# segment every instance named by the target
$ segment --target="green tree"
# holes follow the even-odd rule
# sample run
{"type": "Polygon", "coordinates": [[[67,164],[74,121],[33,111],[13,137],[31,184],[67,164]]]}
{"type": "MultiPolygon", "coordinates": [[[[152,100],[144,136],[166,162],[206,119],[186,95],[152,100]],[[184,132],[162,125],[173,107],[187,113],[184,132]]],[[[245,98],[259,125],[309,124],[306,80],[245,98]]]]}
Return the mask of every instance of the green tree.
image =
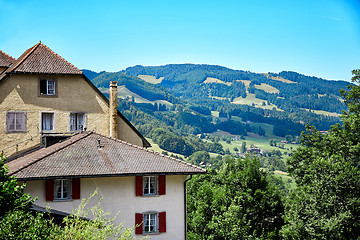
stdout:
{"type": "MultiPolygon", "coordinates": [[[[281,231],[285,239],[359,239],[360,235],[360,171],[359,167],[360,151],[360,86],[351,84],[348,91],[341,91],[349,110],[342,114],[343,125],[335,125],[325,134],[320,133],[315,127],[307,126],[307,133],[303,135],[301,145],[295,152],[293,156],[289,161],[289,171],[295,180],[298,187],[294,193],[290,195],[286,206],[285,225],[281,231]]],[[[352,80],[359,85],[360,79],[360,70],[354,70],[352,80]]]]}
{"type": "Polygon", "coordinates": [[[8,168],[5,164],[5,158],[0,155],[0,217],[4,216],[7,212],[17,210],[27,210],[31,207],[34,200],[31,199],[30,195],[22,193],[24,188],[25,188],[25,184],[20,186],[14,176],[9,176],[8,173],[9,172],[8,168]]]}
{"type": "Polygon", "coordinates": [[[246,151],[246,142],[242,142],[241,148],[240,149],[241,153],[247,152],[246,151]]]}
{"type": "Polygon", "coordinates": [[[283,222],[282,220],[283,208],[280,191],[278,191],[269,183],[267,173],[260,169],[260,164],[258,160],[249,158],[241,159],[228,158],[222,166],[220,170],[210,169],[209,174],[201,176],[196,176],[188,183],[188,235],[189,239],[266,239],[279,239],[278,234],[283,222]]]}
{"type": "Polygon", "coordinates": [[[201,162],[206,163],[209,161],[210,157],[209,153],[205,151],[198,151],[194,153],[189,157],[189,160],[191,163],[199,165],[201,162]]]}

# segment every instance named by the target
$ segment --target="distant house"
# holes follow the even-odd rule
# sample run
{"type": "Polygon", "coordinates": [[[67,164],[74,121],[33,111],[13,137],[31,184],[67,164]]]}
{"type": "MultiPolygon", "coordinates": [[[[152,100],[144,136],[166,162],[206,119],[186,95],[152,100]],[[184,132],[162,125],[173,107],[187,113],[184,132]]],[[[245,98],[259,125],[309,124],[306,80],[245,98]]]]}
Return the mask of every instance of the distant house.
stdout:
{"type": "Polygon", "coordinates": [[[82,198],[86,198],[98,188],[99,194],[89,205],[95,205],[99,197],[103,198],[101,204],[105,211],[110,211],[113,215],[120,211],[117,221],[124,222],[126,228],[137,226],[133,234],[142,235],[151,235],[151,239],[186,239],[186,180],[189,175],[207,173],[203,169],[185,162],[150,151],[145,148],[151,145],[117,109],[117,89],[116,82],[110,82],[110,101],[85,77],[81,71],[55,53],[42,43],[38,43],[16,60],[1,52],[0,57],[0,64],[3,68],[0,78],[0,125],[3,129],[0,133],[0,152],[9,157],[7,164],[11,174],[28,185],[24,191],[37,198],[35,209],[45,209],[47,204],[57,213],[68,214],[79,205],[82,198]]]}
{"type": "Polygon", "coordinates": [[[257,154],[261,152],[261,149],[255,146],[254,147],[248,148],[247,151],[251,153],[256,153],[257,154]]]}

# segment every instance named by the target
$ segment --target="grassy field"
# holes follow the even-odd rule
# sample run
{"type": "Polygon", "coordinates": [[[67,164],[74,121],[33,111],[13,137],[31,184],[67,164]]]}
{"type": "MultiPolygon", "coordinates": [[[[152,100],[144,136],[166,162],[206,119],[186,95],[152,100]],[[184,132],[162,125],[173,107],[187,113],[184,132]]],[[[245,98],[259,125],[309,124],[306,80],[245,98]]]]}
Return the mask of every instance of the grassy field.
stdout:
{"type": "Polygon", "coordinates": [[[261,85],[255,85],[255,88],[260,89],[266,92],[271,93],[273,93],[277,94],[281,92],[276,88],[275,87],[271,86],[268,84],[261,83],[261,85]]]}
{"type": "Polygon", "coordinates": [[[232,83],[230,82],[225,82],[216,78],[208,77],[207,77],[205,81],[202,83],[219,83],[224,84],[228,86],[231,86],[232,83]]]}
{"type": "Polygon", "coordinates": [[[290,189],[294,189],[296,188],[296,184],[292,178],[292,177],[288,175],[289,174],[281,171],[279,171],[275,170],[273,173],[274,176],[278,178],[281,178],[283,181],[288,183],[290,187],[290,189]]]}
{"type": "Polygon", "coordinates": [[[157,84],[161,83],[164,78],[165,77],[161,77],[157,79],[155,76],[147,75],[138,75],[138,79],[139,78],[145,81],[153,84],[157,84]]]}
{"type": "Polygon", "coordinates": [[[267,101],[265,100],[259,99],[255,97],[255,94],[247,93],[247,94],[246,98],[239,97],[234,99],[232,103],[235,104],[240,104],[253,106],[258,108],[267,109],[275,109],[278,111],[284,111],[273,104],[267,105],[267,101]],[[265,103],[265,105],[262,104],[265,103]]]}

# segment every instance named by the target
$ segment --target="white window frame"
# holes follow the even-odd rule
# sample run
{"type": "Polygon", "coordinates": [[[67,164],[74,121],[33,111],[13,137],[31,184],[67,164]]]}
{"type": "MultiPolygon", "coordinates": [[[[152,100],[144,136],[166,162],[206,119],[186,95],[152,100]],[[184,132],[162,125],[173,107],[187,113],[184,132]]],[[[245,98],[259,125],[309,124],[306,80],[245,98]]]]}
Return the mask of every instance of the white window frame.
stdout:
{"type": "Polygon", "coordinates": [[[158,234],[159,232],[159,212],[154,211],[151,211],[143,213],[143,233],[144,235],[153,234],[158,234]],[[152,226],[155,229],[152,231],[146,231],[149,230],[152,226]],[[152,224],[151,220],[155,221],[152,224]],[[150,221],[146,220],[150,218],[150,221]]]}
{"type": "Polygon", "coordinates": [[[39,79],[39,84],[38,89],[39,87],[39,96],[43,96],[56,97],[57,95],[57,80],[55,79],[39,79]],[[41,90],[42,92],[41,86],[42,82],[45,82],[46,86],[45,92],[42,93],[41,90]]]}
{"type": "Polygon", "coordinates": [[[159,185],[158,176],[143,176],[143,195],[146,196],[157,196],[158,194],[159,185]],[[151,183],[153,182],[155,186],[154,187],[152,192],[151,183]]]}
{"type": "Polygon", "coordinates": [[[40,113],[40,131],[44,133],[51,133],[56,132],[56,127],[55,129],[56,123],[56,112],[52,111],[43,111],[41,112],[40,113]],[[51,114],[53,115],[52,124],[52,129],[50,130],[43,130],[43,114],[51,114]]]}
{"type": "Polygon", "coordinates": [[[25,133],[27,128],[26,125],[26,120],[27,118],[26,111],[7,111],[6,114],[6,133],[25,133]],[[24,126],[20,129],[17,129],[16,126],[16,118],[17,114],[23,114],[23,118],[20,126],[24,126]],[[9,121],[9,114],[14,114],[14,123],[15,121],[14,129],[12,130],[10,129],[10,125],[11,123],[9,121]]]}
{"type": "Polygon", "coordinates": [[[69,112],[69,132],[74,132],[84,130],[86,127],[87,129],[87,113],[85,112],[69,112]],[[79,129],[79,123],[77,119],[79,118],[76,116],[80,114],[84,115],[83,116],[83,124],[82,129],[79,129]],[[75,126],[76,124],[76,129],[73,129],[72,126],[73,126],[72,121],[72,115],[75,115],[76,117],[76,121],[75,126]]]}
{"type": "Polygon", "coordinates": [[[72,199],[72,183],[71,179],[55,179],[54,182],[54,200],[67,200],[72,199]],[[59,197],[57,196],[58,192],[58,188],[60,188],[60,195],[59,197]],[[67,192],[67,196],[64,196],[65,192],[67,192]],[[65,189],[66,188],[68,189],[65,189]]]}

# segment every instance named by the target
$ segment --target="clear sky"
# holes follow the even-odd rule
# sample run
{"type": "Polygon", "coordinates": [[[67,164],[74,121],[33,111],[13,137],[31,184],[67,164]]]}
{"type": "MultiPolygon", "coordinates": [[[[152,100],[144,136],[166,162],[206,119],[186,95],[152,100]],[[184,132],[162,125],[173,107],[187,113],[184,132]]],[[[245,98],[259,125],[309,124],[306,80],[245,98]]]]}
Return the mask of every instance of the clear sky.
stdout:
{"type": "Polygon", "coordinates": [[[257,72],[279,72],[285,70],[295,71],[307,75],[320,77],[333,80],[351,80],[351,69],[360,68],[360,0],[354,0],[208,0],[204,1],[190,0],[135,0],[100,1],[82,0],[41,1],[31,0],[0,0],[0,49],[17,59],[27,49],[41,41],[67,60],[79,68],[97,71],[119,71],[134,65],[152,66],[173,63],[196,63],[220,65],[235,69],[257,72]]]}

